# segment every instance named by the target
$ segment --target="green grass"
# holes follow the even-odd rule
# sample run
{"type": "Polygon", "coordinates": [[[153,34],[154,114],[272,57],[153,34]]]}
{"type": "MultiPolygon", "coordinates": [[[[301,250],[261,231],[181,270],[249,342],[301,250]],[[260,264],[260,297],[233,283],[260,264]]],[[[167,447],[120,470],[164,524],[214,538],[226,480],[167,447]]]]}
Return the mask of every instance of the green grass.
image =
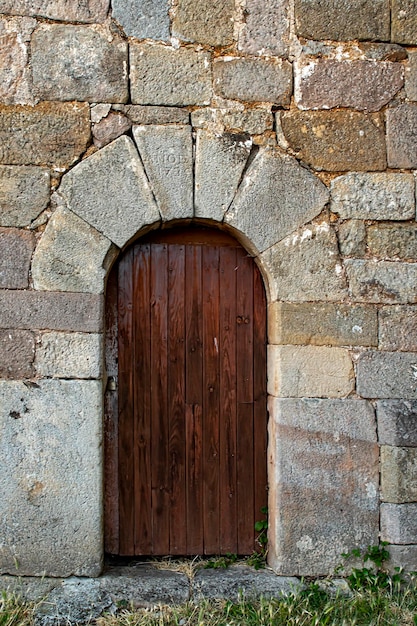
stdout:
{"type": "Polygon", "coordinates": [[[8,595],[4,593],[1,593],[0,598],[0,626],[25,626],[32,623],[33,607],[19,601],[19,599],[12,595],[8,595]]]}

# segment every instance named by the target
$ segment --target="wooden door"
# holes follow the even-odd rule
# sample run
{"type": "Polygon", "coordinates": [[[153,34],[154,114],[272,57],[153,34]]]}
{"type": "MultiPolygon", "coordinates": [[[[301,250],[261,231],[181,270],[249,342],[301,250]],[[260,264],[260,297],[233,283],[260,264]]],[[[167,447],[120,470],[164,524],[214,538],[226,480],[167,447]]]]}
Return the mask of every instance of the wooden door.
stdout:
{"type": "Polygon", "coordinates": [[[236,241],[221,231],[190,229],[160,231],[137,242],[124,254],[110,277],[107,296],[107,370],[109,381],[106,396],[105,452],[105,548],[108,553],[123,555],[147,555],[250,554],[255,548],[254,522],[262,517],[260,510],[267,503],[266,450],[267,415],[266,408],[266,306],[264,289],[260,273],[253,260],[236,241]]]}

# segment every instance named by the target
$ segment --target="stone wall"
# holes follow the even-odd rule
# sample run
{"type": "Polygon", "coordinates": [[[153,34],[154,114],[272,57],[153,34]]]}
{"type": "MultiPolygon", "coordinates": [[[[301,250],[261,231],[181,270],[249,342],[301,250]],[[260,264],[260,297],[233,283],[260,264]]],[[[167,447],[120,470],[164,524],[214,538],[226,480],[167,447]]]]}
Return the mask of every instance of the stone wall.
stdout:
{"type": "Polygon", "coordinates": [[[102,495],[103,311],[106,274],[118,255],[137,235],[174,220],[197,220],[228,229],[243,243],[262,269],[268,294],[269,483],[269,562],[280,574],[330,574],[345,550],[389,540],[394,564],[417,569],[417,238],[416,212],[417,126],[417,8],[413,0],[222,0],[102,0],[0,0],[0,458],[0,572],[27,575],[98,575],[102,566],[102,495]]]}

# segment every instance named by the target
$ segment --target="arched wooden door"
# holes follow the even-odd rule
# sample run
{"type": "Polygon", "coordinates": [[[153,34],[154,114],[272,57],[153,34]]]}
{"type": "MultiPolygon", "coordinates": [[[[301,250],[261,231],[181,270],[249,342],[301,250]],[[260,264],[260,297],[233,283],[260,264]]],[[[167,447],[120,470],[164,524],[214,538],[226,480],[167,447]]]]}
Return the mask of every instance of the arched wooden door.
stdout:
{"type": "Polygon", "coordinates": [[[143,555],[250,554],[255,546],[254,522],[261,517],[260,509],[267,504],[266,447],[267,420],[266,401],[266,301],[261,275],[253,260],[236,241],[220,230],[190,229],[158,231],[132,245],[122,257],[110,276],[107,293],[107,373],[109,377],[106,396],[105,452],[105,548],[108,553],[123,555],[143,555]]]}

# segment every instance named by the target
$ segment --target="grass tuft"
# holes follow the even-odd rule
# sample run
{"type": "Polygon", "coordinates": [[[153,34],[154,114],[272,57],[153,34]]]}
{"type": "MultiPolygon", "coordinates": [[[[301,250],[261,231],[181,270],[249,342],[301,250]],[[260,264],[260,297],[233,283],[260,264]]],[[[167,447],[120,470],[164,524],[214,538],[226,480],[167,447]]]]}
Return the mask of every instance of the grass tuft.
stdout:
{"type": "Polygon", "coordinates": [[[33,608],[28,604],[24,603],[18,599],[15,595],[7,594],[5,592],[1,592],[0,599],[0,626],[29,626],[32,622],[33,608]]]}

